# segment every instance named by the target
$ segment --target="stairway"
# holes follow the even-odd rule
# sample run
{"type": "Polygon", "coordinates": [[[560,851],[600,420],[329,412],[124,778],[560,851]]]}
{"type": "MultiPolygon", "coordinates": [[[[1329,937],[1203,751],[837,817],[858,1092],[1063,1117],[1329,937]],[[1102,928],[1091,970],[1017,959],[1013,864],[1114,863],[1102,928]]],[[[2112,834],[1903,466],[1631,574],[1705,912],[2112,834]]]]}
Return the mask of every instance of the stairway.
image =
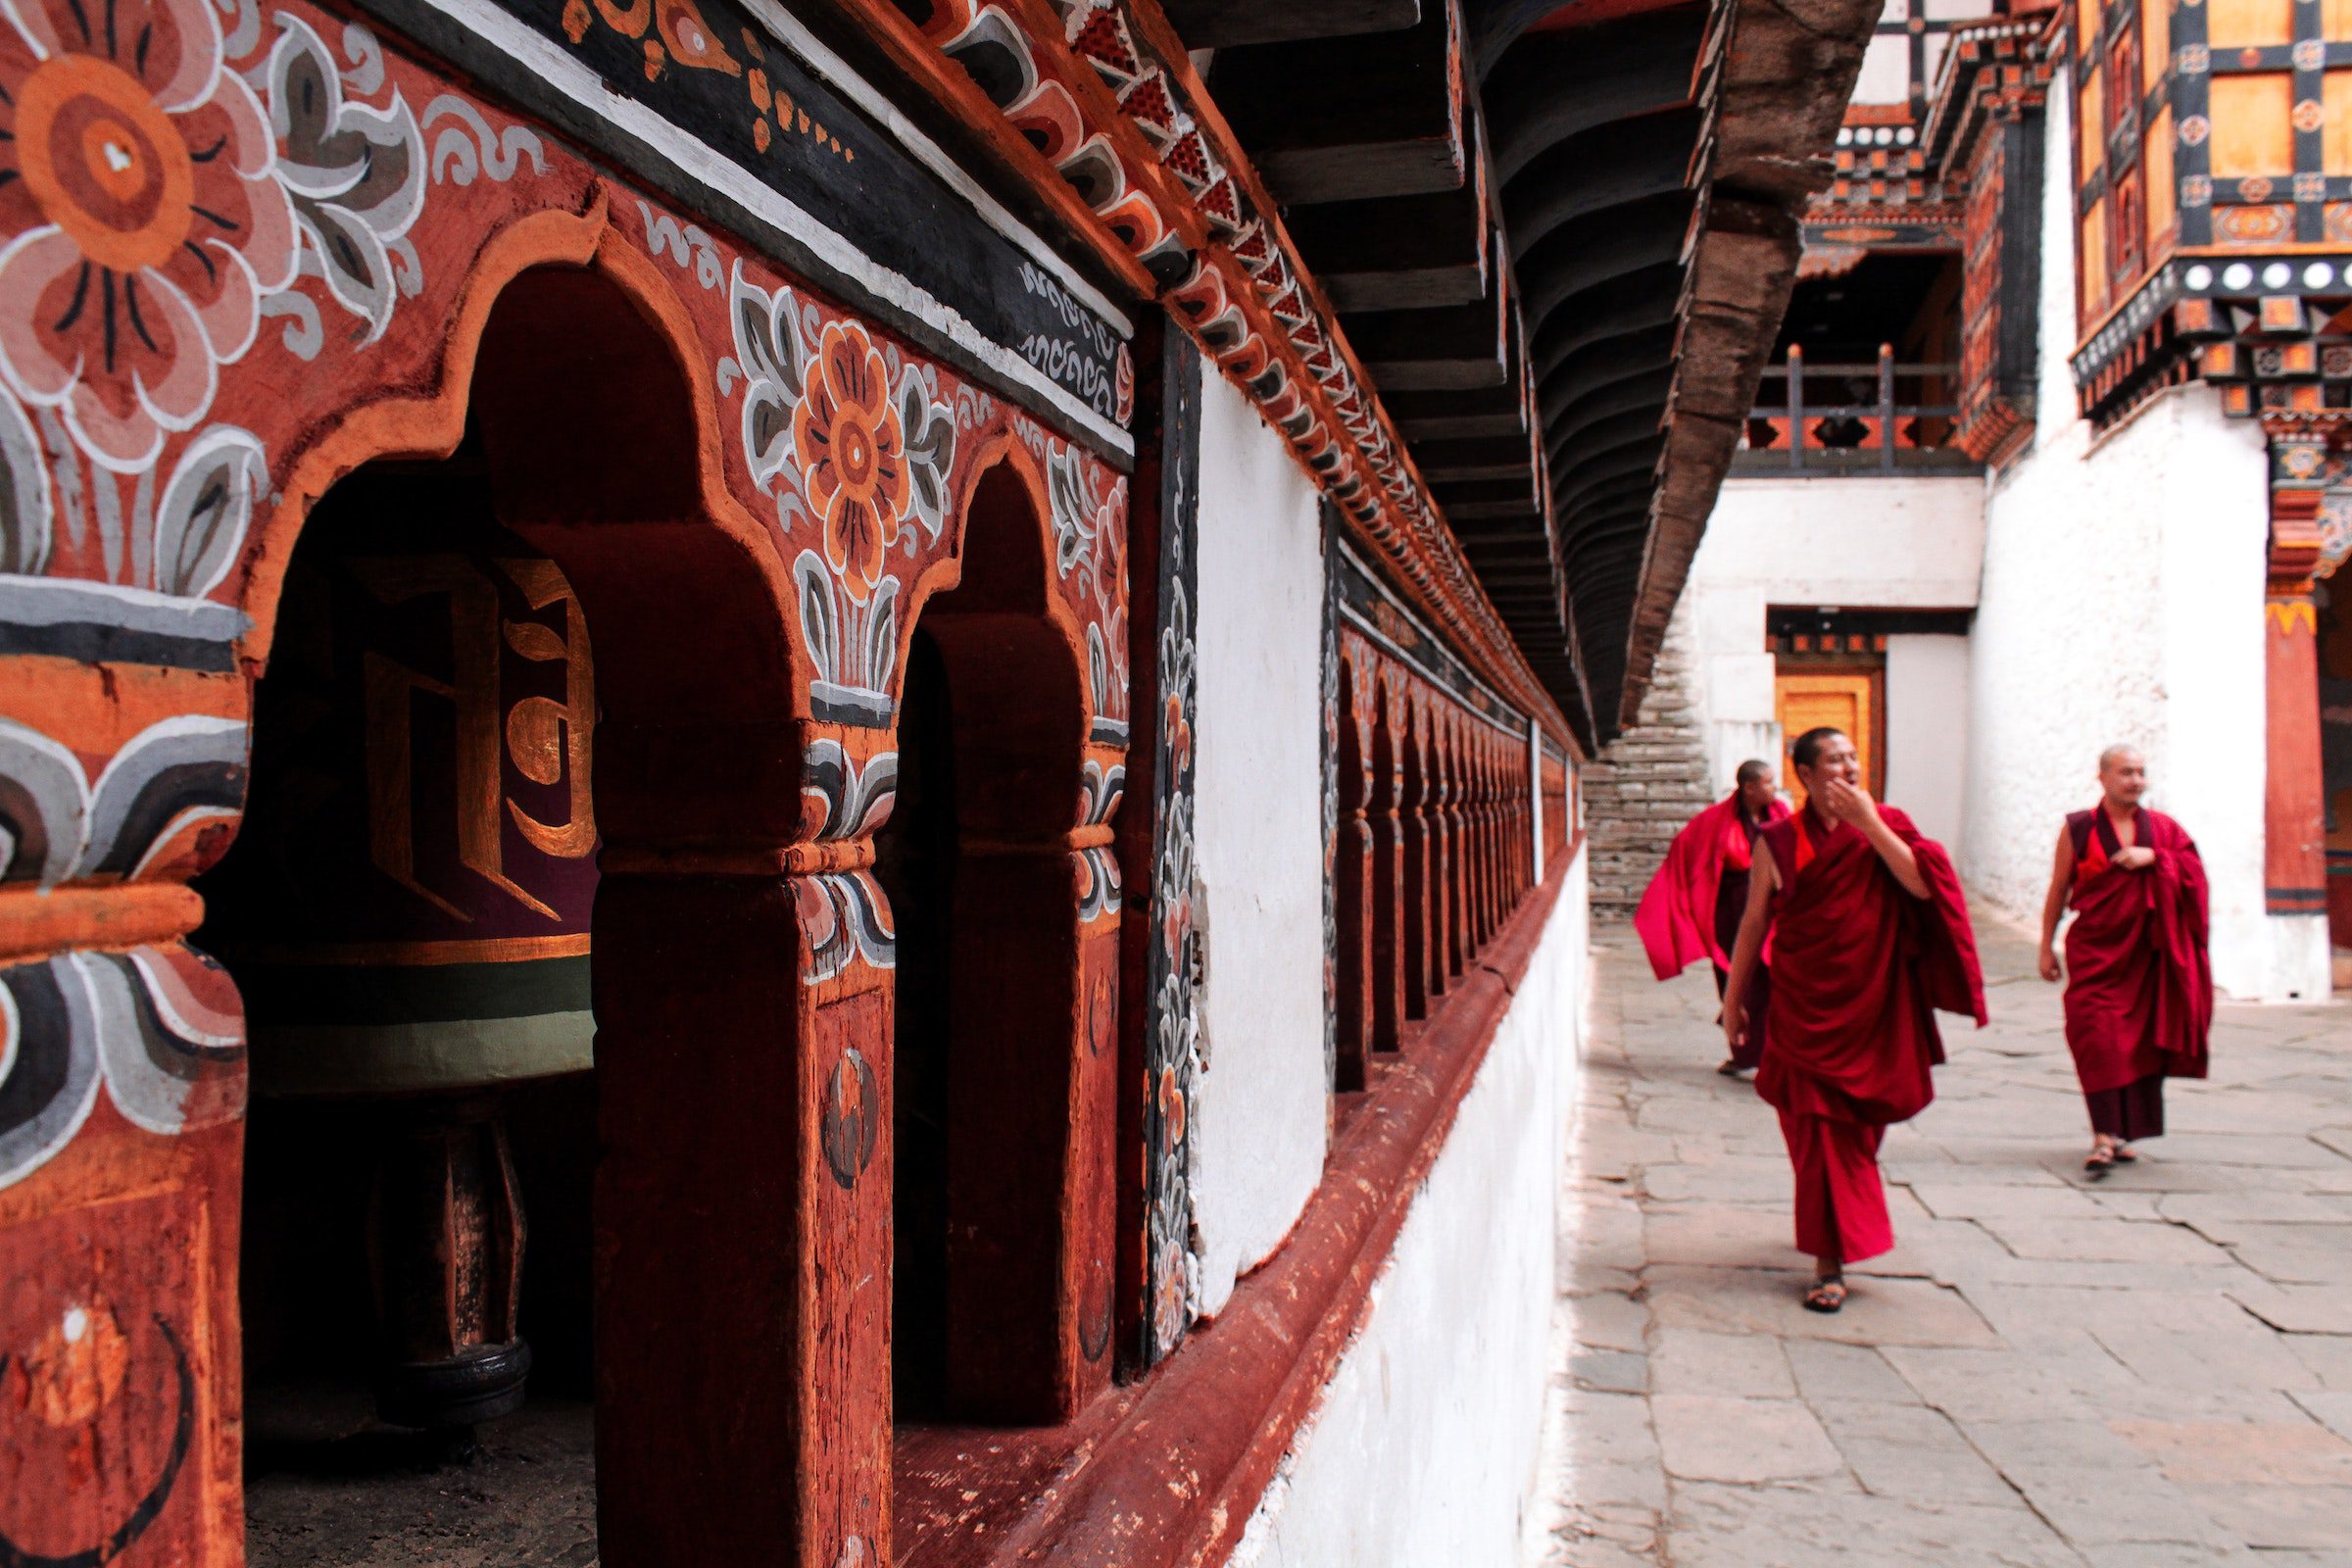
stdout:
{"type": "Polygon", "coordinates": [[[1650,685],[1638,710],[1637,721],[1583,770],[1593,914],[1602,918],[1630,916],[1677,831],[1719,793],[1711,785],[1699,712],[1693,702],[1690,652],[1678,618],[1660,650],[1650,685]]]}

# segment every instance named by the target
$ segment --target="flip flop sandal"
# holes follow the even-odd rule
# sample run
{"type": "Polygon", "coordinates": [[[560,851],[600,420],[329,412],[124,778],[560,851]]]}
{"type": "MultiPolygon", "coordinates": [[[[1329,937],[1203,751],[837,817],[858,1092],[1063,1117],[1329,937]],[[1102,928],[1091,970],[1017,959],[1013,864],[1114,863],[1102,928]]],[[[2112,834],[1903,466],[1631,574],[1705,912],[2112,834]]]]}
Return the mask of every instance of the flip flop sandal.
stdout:
{"type": "Polygon", "coordinates": [[[2113,1154],[2096,1153],[2085,1159],[2082,1168],[2086,1178],[2093,1182],[2103,1181],[2112,1173],[2116,1162],[2113,1154]]]}
{"type": "Polygon", "coordinates": [[[1733,1060],[1727,1059],[1715,1070],[1721,1075],[1735,1078],[1748,1070],[1733,1060]]]}
{"type": "Polygon", "coordinates": [[[2112,1158],[2116,1163],[2123,1164],[2136,1163],[2140,1157],[2136,1152],[2119,1145],[2112,1152],[2112,1158]]]}
{"type": "Polygon", "coordinates": [[[1841,1275],[1826,1277],[1818,1277],[1802,1298],[1802,1303],[1807,1310],[1825,1314],[1837,1314],[1845,1303],[1848,1294],[1841,1275]]]}

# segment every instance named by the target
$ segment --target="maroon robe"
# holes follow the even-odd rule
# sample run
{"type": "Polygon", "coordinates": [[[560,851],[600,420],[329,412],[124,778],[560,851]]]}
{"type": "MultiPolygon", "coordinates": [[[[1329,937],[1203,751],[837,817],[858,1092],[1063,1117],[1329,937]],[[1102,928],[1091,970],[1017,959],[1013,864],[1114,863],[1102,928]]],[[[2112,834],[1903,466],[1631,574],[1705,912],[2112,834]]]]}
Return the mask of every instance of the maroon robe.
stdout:
{"type": "Polygon", "coordinates": [[[2154,863],[2134,871],[2120,870],[2112,864],[2123,846],[2103,807],[2070,814],[2067,824],[2075,861],[2071,898],[2075,917],[2066,937],[2065,1031],[2095,1131],[2129,1141],[2162,1134],[2162,1079],[2206,1076],[2214,993],[2208,951],[2208,886],[2201,858],[2190,837],[2168,815],[2144,808],[2135,810],[2133,841],[2155,854],[2154,863]]]}
{"type": "Polygon", "coordinates": [[[1982,976],[1960,883],[1947,854],[1898,809],[1881,806],[1881,818],[1910,847],[1931,893],[1925,900],[1909,896],[1860,830],[1824,822],[1811,808],[1765,830],[1763,841],[1781,877],[1773,902],[1775,992],[1757,1082],[1758,1093],[1779,1110],[1796,1177],[1797,1245],[1803,1251],[1852,1262],[1886,1250],[1893,1243],[1875,1156],[1885,1126],[1914,1117],[1934,1100],[1931,1068],[1944,1059],[1934,1012],[1937,1007],[1986,1021],[1982,976]]]}
{"type": "MultiPolygon", "coordinates": [[[[1761,820],[1747,814],[1737,792],[1699,812],[1678,833],[1638,907],[1634,923],[1658,980],[1669,980],[1702,957],[1714,964],[1719,996],[1725,992],[1732,952],[1746,900],[1753,843],[1765,827],[1788,816],[1789,808],[1777,799],[1769,804],[1761,820]]],[[[1761,953],[1746,993],[1749,1029],[1746,1043],[1733,1051],[1733,1064],[1743,1069],[1757,1066],[1770,996],[1769,953],[1761,953]]]]}

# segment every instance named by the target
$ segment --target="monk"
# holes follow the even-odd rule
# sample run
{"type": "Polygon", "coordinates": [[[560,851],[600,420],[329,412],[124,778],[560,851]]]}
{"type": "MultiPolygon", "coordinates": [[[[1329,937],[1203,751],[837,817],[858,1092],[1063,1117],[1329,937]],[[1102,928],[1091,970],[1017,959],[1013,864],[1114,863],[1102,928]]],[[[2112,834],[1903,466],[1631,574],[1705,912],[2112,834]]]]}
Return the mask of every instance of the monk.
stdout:
{"type": "MultiPolygon", "coordinates": [[[[1772,765],[1757,759],[1740,763],[1733,794],[1699,812],[1678,834],[1639,905],[1634,924],[1659,981],[1670,980],[1702,956],[1712,961],[1719,998],[1725,995],[1733,947],[1747,900],[1753,842],[1766,826],[1788,815],[1788,808],[1779,799],[1772,765]]],[[[1763,1021],[1769,1005],[1769,954],[1763,955],[1744,1000],[1752,1022],[1749,1041],[1719,1066],[1718,1071],[1732,1076],[1754,1069],[1760,1053],[1763,1021]]]]}
{"type": "Polygon", "coordinates": [[[1770,939],[1775,991],[1765,1028],[1757,1090],[1777,1109],[1795,1175],[1795,1245],[1815,1257],[1815,1276],[1802,1300],[1810,1310],[1836,1313],[1847,1299],[1842,1266],[1886,1251],[1894,1244],[1877,1156],[1886,1126],[1916,1116],[1934,1098],[1931,1068],[1945,1059],[1932,1009],[1940,1008],[1986,1021],[1982,975],[1963,895],[1949,856],[1898,809],[1877,805],[1863,786],[1857,752],[1848,735],[1820,727],[1798,737],[1791,758],[1807,803],[1796,814],[1764,830],[1733,956],[1724,1024],[1728,1044],[1737,1051],[1752,1026],[1739,1001],[1770,939]]]}
{"type": "Polygon", "coordinates": [[[2065,980],[2065,1033],[2086,1102],[2093,1142],[2083,1172],[2093,1182],[2137,1159],[2132,1143],[2164,1133],[2163,1080],[2206,1077],[2214,994],[2208,948],[2209,888],[2198,850],[2176,819],[2139,805],[2147,787],[2146,763],[2136,748],[2110,746],[2099,758],[2100,805],[2069,815],[2058,839],[2041,926],[2039,972],[2046,982],[2065,980]],[[2055,932],[2070,896],[2075,918],[2068,930],[2063,972],[2054,946],[2055,932]]]}

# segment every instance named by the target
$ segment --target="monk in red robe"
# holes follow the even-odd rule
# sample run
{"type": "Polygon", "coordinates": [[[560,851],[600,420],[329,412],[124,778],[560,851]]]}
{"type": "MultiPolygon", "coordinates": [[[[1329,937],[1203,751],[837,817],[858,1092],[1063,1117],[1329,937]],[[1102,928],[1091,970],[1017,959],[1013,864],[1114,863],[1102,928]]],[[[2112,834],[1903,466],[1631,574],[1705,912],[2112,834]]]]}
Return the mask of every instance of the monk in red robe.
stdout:
{"type": "Polygon", "coordinates": [[[2147,787],[2145,760],[2134,748],[2115,745],[2100,756],[2101,805],[2070,814],[2058,839],[2042,918],[2039,968],[2044,981],[2062,979],[2053,937],[2070,895],[2075,917],[2066,937],[2064,1026],[2089,1114],[2094,1144],[2083,1170],[2094,1181],[2138,1158],[2131,1144],[2164,1133],[2163,1079],[2206,1077],[2214,994],[2208,948],[2208,886],[2198,850],[2175,819],[2139,805],[2147,787]]]}
{"type": "MultiPolygon", "coordinates": [[[[1843,732],[1824,727],[1798,737],[1791,758],[1808,798],[1802,810],[1763,831],[1731,967],[1729,996],[1739,999],[1769,939],[1774,953],[1774,993],[1756,1084],[1760,1096],[1777,1108],[1795,1177],[1795,1245],[1816,1259],[1815,1278],[1803,1300],[1809,1309],[1835,1313],[1847,1299],[1841,1266],[1885,1252],[1894,1245],[1877,1156],[1886,1126],[1916,1116],[1934,1098],[1931,1068],[1945,1059],[1933,1011],[1938,1007],[1986,1021],[1982,976],[1960,884],[1948,854],[1894,808],[1878,806],[1863,787],[1856,748],[1843,732]]],[[[1737,1050],[1751,1026],[1736,1001],[1725,1006],[1726,1040],[1737,1050]]]]}
{"type": "MultiPolygon", "coordinates": [[[[1678,833],[1639,906],[1634,924],[1659,981],[1670,980],[1702,956],[1712,960],[1719,998],[1725,996],[1732,951],[1747,900],[1753,843],[1765,827],[1788,816],[1770,763],[1753,759],[1739,765],[1734,794],[1699,812],[1678,833]]],[[[1731,1076],[1757,1066],[1770,990],[1769,956],[1763,955],[1743,1000],[1752,1023],[1748,1039],[1717,1070],[1731,1076]]]]}

